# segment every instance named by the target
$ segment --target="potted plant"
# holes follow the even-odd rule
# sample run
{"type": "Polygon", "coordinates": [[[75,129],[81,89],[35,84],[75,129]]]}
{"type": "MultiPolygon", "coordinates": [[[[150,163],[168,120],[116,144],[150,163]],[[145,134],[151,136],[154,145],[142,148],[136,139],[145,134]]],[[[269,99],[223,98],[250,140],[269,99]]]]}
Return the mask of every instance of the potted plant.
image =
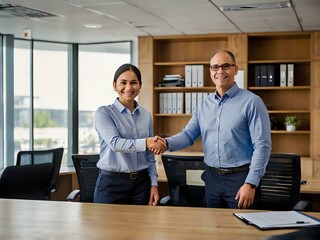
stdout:
{"type": "Polygon", "coordinates": [[[295,115],[289,115],[285,117],[285,121],[284,123],[286,126],[286,130],[292,132],[290,131],[295,131],[297,126],[298,126],[299,122],[299,121],[295,115]]]}

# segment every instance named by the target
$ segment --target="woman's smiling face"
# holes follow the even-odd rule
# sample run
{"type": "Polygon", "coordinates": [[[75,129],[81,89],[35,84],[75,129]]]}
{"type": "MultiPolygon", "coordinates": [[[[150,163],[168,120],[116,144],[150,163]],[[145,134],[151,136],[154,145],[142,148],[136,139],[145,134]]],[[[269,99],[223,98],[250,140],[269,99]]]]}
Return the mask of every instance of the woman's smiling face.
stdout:
{"type": "Polygon", "coordinates": [[[141,85],[134,71],[129,70],[124,72],[119,76],[117,80],[113,85],[115,90],[118,93],[120,102],[128,102],[133,101],[138,94],[139,94],[141,87],[141,85]]]}

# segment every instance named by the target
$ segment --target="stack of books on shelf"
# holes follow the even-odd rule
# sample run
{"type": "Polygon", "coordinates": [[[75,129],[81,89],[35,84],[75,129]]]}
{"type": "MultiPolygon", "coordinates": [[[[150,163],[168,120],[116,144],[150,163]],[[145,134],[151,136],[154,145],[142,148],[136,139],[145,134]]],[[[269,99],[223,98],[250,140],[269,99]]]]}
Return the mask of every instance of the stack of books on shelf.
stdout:
{"type": "Polygon", "coordinates": [[[163,77],[163,81],[158,84],[159,87],[172,87],[185,86],[185,82],[181,75],[177,74],[173,74],[171,75],[166,75],[163,77]]]}
{"type": "Polygon", "coordinates": [[[264,64],[262,65],[255,65],[255,86],[259,86],[263,87],[270,86],[279,86],[283,87],[288,86],[294,86],[294,64],[264,64]]]}

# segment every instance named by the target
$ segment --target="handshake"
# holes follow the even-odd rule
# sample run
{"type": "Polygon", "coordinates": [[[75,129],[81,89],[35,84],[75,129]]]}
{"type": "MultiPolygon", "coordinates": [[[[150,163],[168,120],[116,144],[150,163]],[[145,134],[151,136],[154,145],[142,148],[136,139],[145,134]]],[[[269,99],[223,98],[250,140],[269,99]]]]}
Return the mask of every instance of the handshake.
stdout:
{"type": "Polygon", "coordinates": [[[146,141],[147,149],[151,151],[155,154],[157,155],[162,153],[166,151],[167,149],[167,143],[165,139],[159,136],[155,136],[153,137],[148,137],[146,141]]]}

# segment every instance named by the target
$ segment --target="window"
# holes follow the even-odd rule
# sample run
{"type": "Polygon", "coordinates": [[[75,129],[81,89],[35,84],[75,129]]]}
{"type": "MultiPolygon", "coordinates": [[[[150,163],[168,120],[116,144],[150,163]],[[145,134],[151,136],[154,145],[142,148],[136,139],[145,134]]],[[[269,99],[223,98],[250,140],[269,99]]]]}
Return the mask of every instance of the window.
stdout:
{"type": "Polygon", "coordinates": [[[18,151],[31,149],[30,142],[31,144],[31,121],[32,120],[31,113],[31,108],[32,106],[30,86],[31,82],[31,45],[30,41],[25,41],[17,40],[13,43],[15,44],[14,55],[14,156],[17,156],[18,151]]]}
{"type": "Polygon", "coordinates": [[[125,42],[121,43],[110,43],[90,45],[80,45],[79,48],[79,153],[99,153],[99,147],[98,136],[94,128],[94,116],[97,108],[102,105],[108,105],[114,102],[115,98],[118,96],[112,86],[114,74],[117,68],[122,64],[131,62],[131,46],[130,42],[125,42]]]}
{"type": "MultiPolygon", "coordinates": [[[[71,135],[67,124],[74,123],[68,108],[68,102],[71,98],[69,89],[71,78],[71,68],[70,63],[75,61],[70,61],[70,51],[72,44],[14,39],[14,61],[4,57],[4,63],[0,62],[0,83],[3,84],[3,77],[5,73],[1,72],[7,61],[14,65],[13,81],[8,81],[11,86],[7,86],[1,94],[1,102],[0,115],[3,116],[4,112],[6,89],[13,88],[13,110],[11,114],[14,124],[8,127],[4,120],[2,128],[13,132],[13,150],[8,158],[5,152],[0,160],[0,168],[14,163],[19,150],[37,150],[60,147],[65,149],[62,165],[73,164],[68,158],[73,152],[68,143],[73,140],[72,144],[80,146],[78,153],[99,153],[98,137],[94,127],[94,113],[99,106],[113,103],[117,95],[114,91],[112,85],[114,72],[121,64],[131,62],[131,41],[110,43],[88,44],[79,44],[79,66],[78,79],[77,89],[71,89],[78,92],[79,99],[71,99],[72,103],[78,103],[78,114],[79,118],[78,138],[71,135]],[[5,164],[2,159],[8,159],[5,164]]],[[[2,130],[0,149],[4,149],[4,145],[8,144],[2,130]]]]}
{"type": "Polygon", "coordinates": [[[33,147],[38,150],[62,147],[65,149],[64,154],[63,163],[65,163],[68,149],[68,129],[67,125],[68,121],[67,117],[68,105],[68,45],[64,44],[40,42],[34,42],[33,73],[34,78],[33,85],[33,101],[34,105],[33,118],[34,138],[33,147]]]}
{"type": "Polygon", "coordinates": [[[14,133],[15,157],[18,151],[31,149],[38,150],[60,147],[64,147],[66,153],[67,149],[68,137],[67,119],[68,99],[67,92],[68,88],[68,45],[64,44],[40,42],[34,42],[32,52],[30,41],[22,41],[16,40],[14,52],[15,56],[14,65],[14,120],[15,118],[14,133]],[[31,64],[31,53],[33,53],[33,61],[31,64]],[[33,79],[31,75],[31,67],[33,70],[33,79]]]}

